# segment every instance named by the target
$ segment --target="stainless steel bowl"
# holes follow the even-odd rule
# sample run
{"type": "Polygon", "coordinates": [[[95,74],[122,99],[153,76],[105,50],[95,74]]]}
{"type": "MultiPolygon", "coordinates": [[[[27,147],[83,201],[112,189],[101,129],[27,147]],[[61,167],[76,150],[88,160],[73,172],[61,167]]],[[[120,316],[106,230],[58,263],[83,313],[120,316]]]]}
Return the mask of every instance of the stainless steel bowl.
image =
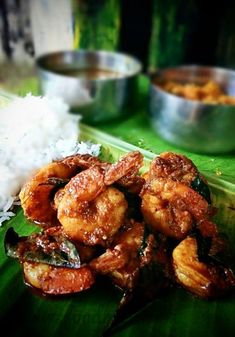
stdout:
{"type": "Polygon", "coordinates": [[[149,107],[152,125],[158,134],[163,138],[173,144],[193,152],[204,153],[223,153],[235,150],[235,106],[227,105],[220,105],[208,104],[179,97],[162,90],[159,86],[153,83],[164,81],[175,81],[181,83],[190,83],[203,84],[210,80],[218,83],[226,94],[231,96],[235,96],[235,71],[220,68],[210,67],[205,67],[192,65],[190,66],[182,66],[160,70],[151,76],[150,94],[149,107]]]}
{"type": "Polygon", "coordinates": [[[55,96],[59,96],[63,98],[65,102],[69,104],[71,111],[80,113],[83,117],[82,121],[92,124],[124,117],[129,113],[127,108],[134,101],[138,92],[137,78],[142,69],[141,63],[133,57],[125,54],[113,52],[80,50],[78,51],[66,51],[47,54],[39,57],[36,61],[40,83],[40,87],[42,95],[55,96]],[[105,75],[94,77],[88,76],[81,76],[76,73],[88,70],[97,70],[110,72],[108,79],[105,75]]]}

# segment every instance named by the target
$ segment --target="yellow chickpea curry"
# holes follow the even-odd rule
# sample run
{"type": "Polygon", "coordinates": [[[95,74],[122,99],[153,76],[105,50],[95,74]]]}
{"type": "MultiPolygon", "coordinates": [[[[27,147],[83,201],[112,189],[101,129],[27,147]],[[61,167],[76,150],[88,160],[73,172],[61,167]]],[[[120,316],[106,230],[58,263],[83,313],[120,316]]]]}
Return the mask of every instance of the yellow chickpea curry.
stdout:
{"type": "Polygon", "coordinates": [[[157,289],[171,285],[179,285],[195,295],[204,298],[213,298],[223,295],[234,289],[235,279],[231,269],[216,257],[226,250],[226,242],[222,239],[212,218],[216,211],[211,203],[210,192],[206,181],[193,163],[185,156],[169,152],[164,152],[150,163],[149,170],[140,175],[140,169],[143,165],[143,156],[139,151],[127,153],[115,163],[109,163],[89,155],[76,155],[67,157],[43,167],[23,186],[20,192],[20,198],[25,217],[39,226],[42,230],[27,237],[19,237],[11,227],[5,236],[5,247],[7,255],[19,259],[22,266],[26,284],[38,289],[43,293],[57,295],[79,292],[92,287],[98,277],[106,277],[115,285],[127,292],[131,292],[136,288],[145,286],[149,289],[157,289]]]}
{"type": "Polygon", "coordinates": [[[172,94],[188,99],[201,102],[207,104],[235,105],[235,97],[227,95],[226,94],[217,83],[213,81],[209,81],[202,85],[191,83],[180,83],[172,81],[161,83],[158,85],[164,90],[172,94]]]}

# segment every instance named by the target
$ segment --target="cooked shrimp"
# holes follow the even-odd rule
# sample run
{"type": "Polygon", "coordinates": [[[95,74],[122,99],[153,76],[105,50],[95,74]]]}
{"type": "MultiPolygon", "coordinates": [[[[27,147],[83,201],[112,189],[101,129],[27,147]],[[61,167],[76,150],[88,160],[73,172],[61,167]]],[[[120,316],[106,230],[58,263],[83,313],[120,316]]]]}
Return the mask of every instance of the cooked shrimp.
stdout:
{"type": "Polygon", "coordinates": [[[192,228],[194,222],[198,222],[202,220],[207,219],[210,213],[210,208],[206,200],[196,192],[185,184],[169,179],[160,178],[158,179],[153,179],[147,184],[146,184],[141,193],[142,201],[141,208],[145,221],[155,230],[161,232],[167,236],[173,237],[179,239],[183,239],[192,228]]]}
{"type": "Polygon", "coordinates": [[[52,202],[52,207],[57,211],[59,204],[61,201],[63,197],[65,192],[64,193],[64,188],[60,188],[59,191],[58,189],[54,196],[54,198],[52,202]]]}
{"type": "Polygon", "coordinates": [[[182,155],[169,152],[163,152],[160,156],[155,158],[150,165],[149,172],[145,173],[144,177],[148,182],[152,179],[156,179],[161,178],[169,179],[180,182],[192,188],[196,191],[211,204],[211,197],[210,192],[207,181],[203,175],[199,172],[197,168],[191,160],[186,157],[182,155]]]}
{"type": "Polygon", "coordinates": [[[70,182],[64,187],[64,195],[58,206],[58,218],[63,227],[64,231],[69,238],[91,245],[104,243],[117,232],[124,220],[126,209],[127,211],[127,203],[122,192],[113,187],[107,187],[104,183],[104,173],[98,166],[94,166],[80,173],[70,180],[70,182]]]}
{"type": "Polygon", "coordinates": [[[143,162],[143,155],[138,151],[134,151],[127,154],[120,158],[120,159],[117,163],[110,165],[106,171],[105,176],[105,183],[106,185],[110,185],[116,182],[124,185],[125,187],[125,183],[127,179],[127,177],[130,179],[136,176],[140,167],[142,166],[143,162]]]}
{"type": "Polygon", "coordinates": [[[89,245],[99,244],[103,245],[115,234],[123,223],[128,205],[123,193],[116,188],[109,186],[126,176],[137,171],[143,159],[139,152],[132,152],[122,157],[117,163],[109,165],[105,167],[99,165],[93,166],[86,170],[81,172],[71,179],[64,189],[64,195],[58,206],[58,218],[63,227],[65,232],[69,238],[82,242],[89,245]]]}
{"type": "Polygon", "coordinates": [[[199,173],[196,167],[191,160],[182,155],[169,152],[163,152],[151,162],[149,172],[149,179],[156,178],[169,178],[175,181],[178,181],[190,185],[191,183],[199,173]]]}
{"type": "Polygon", "coordinates": [[[27,218],[42,225],[53,225],[57,223],[56,212],[52,207],[51,198],[52,193],[56,186],[63,185],[66,181],[76,174],[79,170],[84,169],[100,162],[98,158],[87,155],[75,155],[66,158],[63,160],[53,162],[43,167],[35,173],[35,174],[22,188],[19,195],[24,213],[27,218]]]}
{"type": "Polygon", "coordinates": [[[144,234],[144,224],[132,221],[130,225],[123,231],[117,234],[113,242],[112,247],[108,248],[105,253],[95,259],[92,260],[90,264],[95,271],[99,273],[106,274],[112,272],[121,268],[125,265],[130,262],[131,255],[135,257],[137,256],[137,251],[139,250],[144,234]]]}
{"type": "Polygon", "coordinates": [[[153,248],[155,241],[153,235],[148,235],[145,239],[145,225],[142,223],[131,221],[129,226],[116,235],[112,247],[108,248],[105,253],[90,262],[90,266],[96,273],[108,275],[112,280],[113,283],[123,289],[132,289],[137,284],[139,277],[140,269],[146,265],[148,265],[152,262],[154,254],[153,248]]]}
{"type": "Polygon", "coordinates": [[[104,167],[109,163],[103,162],[99,159],[100,158],[87,154],[83,154],[85,155],[72,155],[65,158],[61,160],[64,164],[69,166],[73,166],[77,168],[86,169],[92,166],[97,165],[104,166],[104,167]]]}
{"type": "Polygon", "coordinates": [[[207,219],[204,219],[198,223],[197,226],[198,229],[203,237],[209,237],[215,239],[218,237],[218,230],[217,225],[213,222],[207,219]]]}
{"type": "Polygon", "coordinates": [[[180,244],[174,249],[173,254],[173,265],[175,272],[177,282],[190,291],[198,296],[207,298],[210,297],[216,297],[222,294],[230,289],[235,286],[235,279],[231,271],[227,268],[217,265],[208,264],[199,261],[197,251],[197,242],[195,238],[191,237],[187,237],[187,238],[180,242],[180,244]]]}
{"type": "Polygon", "coordinates": [[[106,173],[105,178],[106,183],[110,183],[112,180],[112,176],[114,173],[116,184],[125,188],[126,192],[129,192],[133,194],[139,194],[145,182],[143,178],[139,176],[139,170],[143,164],[143,155],[137,151],[133,151],[120,159],[117,163],[113,165],[108,169],[106,173]],[[117,174],[119,174],[120,179],[119,180],[117,174]]]}
{"type": "Polygon", "coordinates": [[[100,274],[107,274],[111,273],[116,270],[121,268],[126,265],[129,260],[129,253],[127,250],[123,249],[123,245],[118,244],[112,248],[108,248],[103,254],[96,258],[91,261],[90,264],[91,268],[100,274]]]}
{"type": "MultiPolygon", "coordinates": [[[[126,250],[132,249],[129,252],[129,258],[127,263],[121,267],[114,270],[109,274],[114,284],[123,289],[131,290],[141,283],[140,278],[141,270],[151,265],[155,258],[155,253],[154,249],[155,245],[155,240],[152,234],[149,234],[145,240],[143,232],[141,236],[141,228],[133,228],[132,233],[127,233],[126,240],[126,250]],[[129,239],[128,235],[133,236],[128,244],[129,239]],[[146,246],[142,247],[143,241],[146,246]]],[[[145,281],[150,282],[147,275],[145,281]]],[[[123,248],[125,249],[125,245],[123,248]]]]}
{"type": "Polygon", "coordinates": [[[24,276],[26,284],[30,285],[42,291],[43,293],[56,295],[63,294],[73,293],[82,291],[91,287],[95,280],[94,276],[88,265],[84,265],[77,269],[68,268],[62,267],[57,267],[43,263],[33,262],[23,262],[23,268],[24,276]]]}

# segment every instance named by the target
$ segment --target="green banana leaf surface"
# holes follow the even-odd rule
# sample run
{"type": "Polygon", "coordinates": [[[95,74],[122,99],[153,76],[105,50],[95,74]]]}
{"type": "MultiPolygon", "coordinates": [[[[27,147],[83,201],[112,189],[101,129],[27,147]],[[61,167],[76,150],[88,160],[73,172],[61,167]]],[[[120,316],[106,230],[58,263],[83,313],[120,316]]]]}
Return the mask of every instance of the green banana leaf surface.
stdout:
{"type": "MultiPolygon", "coordinates": [[[[31,335],[36,336],[101,336],[111,321],[122,295],[120,291],[109,284],[99,283],[93,288],[83,293],[59,298],[47,297],[40,296],[25,286],[21,269],[17,261],[5,257],[3,242],[7,228],[12,227],[21,235],[26,235],[32,233],[36,227],[28,222],[24,217],[21,209],[19,209],[17,215],[11,220],[4,224],[0,231],[0,260],[1,280],[0,284],[1,326],[11,336],[31,335]]],[[[235,326],[234,316],[235,308],[235,296],[210,301],[197,298],[179,288],[170,288],[163,294],[159,295],[155,300],[136,315],[114,329],[111,336],[206,336],[221,336],[225,334],[230,337],[233,333],[235,326]]],[[[224,207],[218,216],[222,230],[228,232],[231,238],[231,242],[235,242],[235,219],[229,212],[230,208],[226,208],[227,204],[234,203],[234,197],[235,186],[225,181],[212,180],[208,174],[209,184],[213,189],[213,199],[216,206],[223,203],[224,207]]],[[[102,145],[101,158],[111,161],[115,160],[125,153],[138,148],[87,126],[82,126],[81,139],[96,142],[102,145]]],[[[156,155],[148,151],[139,149],[145,156],[145,169],[147,168],[149,161],[156,155]]]]}

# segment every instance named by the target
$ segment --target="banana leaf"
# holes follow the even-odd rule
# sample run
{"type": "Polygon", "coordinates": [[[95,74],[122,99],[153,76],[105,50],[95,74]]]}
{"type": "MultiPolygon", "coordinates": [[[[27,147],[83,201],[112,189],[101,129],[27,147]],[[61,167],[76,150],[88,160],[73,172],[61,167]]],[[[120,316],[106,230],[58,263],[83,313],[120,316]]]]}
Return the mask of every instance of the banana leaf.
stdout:
{"type": "MultiPolygon", "coordinates": [[[[191,295],[181,289],[171,289],[168,293],[163,296],[158,298],[145,309],[141,311],[138,316],[123,322],[123,324],[118,326],[113,336],[153,336],[157,335],[162,336],[221,336],[223,332],[232,335],[235,327],[235,323],[233,317],[235,310],[235,296],[218,300],[202,300],[191,295]]],[[[224,233],[229,240],[230,249],[234,261],[235,253],[235,249],[234,245],[235,237],[235,185],[231,176],[225,177],[217,176],[213,171],[205,170],[200,171],[207,179],[211,193],[212,203],[218,210],[214,220],[216,222],[221,233],[224,233]]],[[[112,161],[117,159],[124,153],[129,151],[140,150],[144,156],[144,163],[143,172],[147,169],[150,162],[157,154],[147,150],[141,149],[117,138],[83,125],[81,137],[102,144],[102,151],[101,155],[104,159],[112,161]]]]}
{"type": "Polygon", "coordinates": [[[40,295],[36,293],[31,289],[26,287],[24,283],[22,271],[18,261],[9,258],[5,255],[4,246],[4,239],[6,231],[12,226],[20,236],[27,236],[39,229],[35,226],[27,222],[20,208],[15,217],[6,223],[0,230],[0,269],[1,273],[0,292],[0,301],[1,307],[0,316],[1,328],[6,330],[9,336],[73,336],[101,336],[103,331],[110,321],[123,294],[109,284],[98,283],[89,291],[71,296],[64,296],[60,298],[46,297],[40,295]]]}
{"type": "Polygon", "coordinates": [[[115,0],[103,1],[104,0],[93,1],[83,1],[73,0],[73,10],[74,32],[74,48],[87,49],[116,50],[119,40],[120,19],[119,18],[120,9],[120,5],[119,1],[115,0]]]}
{"type": "MultiPolygon", "coordinates": [[[[90,290],[75,295],[58,298],[46,297],[41,297],[25,286],[21,269],[18,261],[6,257],[4,249],[4,237],[8,228],[13,227],[20,236],[28,235],[37,230],[37,227],[27,222],[20,207],[15,217],[4,224],[0,230],[0,269],[1,273],[0,292],[0,300],[1,308],[0,315],[1,327],[11,336],[73,336],[102,336],[114,316],[122,296],[121,292],[108,283],[99,282],[90,290]]],[[[195,297],[180,288],[170,288],[137,314],[124,321],[112,331],[111,336],[119,337],[132,336],[147,336],[175,337],[188,336],[192,337],[205,336],[212,337],[225,335],[230,336],[234,335],[235,325],[234,315],[235,309],[235,296],[233,295],[216,300],[203,300],[195,297]]],[[[235,185],[230,177],[216,176],[209,166],[206,171],[203,165],[198,167],[208,180],[212,195],[212,203],[219,209],[215,219],[221,231],[227,234],[233,247],[235,239],[235,185]]],[[[102,145],[101,157],[106,160],[112,161],[117,159],[126,152],[139,149],[145,157],[145,164],[143,170],[147,169],[149,163],[157,154],[130,144],[96,130],[82,124],[81,129],[81,139],[93,141],[102,145]]]]}

